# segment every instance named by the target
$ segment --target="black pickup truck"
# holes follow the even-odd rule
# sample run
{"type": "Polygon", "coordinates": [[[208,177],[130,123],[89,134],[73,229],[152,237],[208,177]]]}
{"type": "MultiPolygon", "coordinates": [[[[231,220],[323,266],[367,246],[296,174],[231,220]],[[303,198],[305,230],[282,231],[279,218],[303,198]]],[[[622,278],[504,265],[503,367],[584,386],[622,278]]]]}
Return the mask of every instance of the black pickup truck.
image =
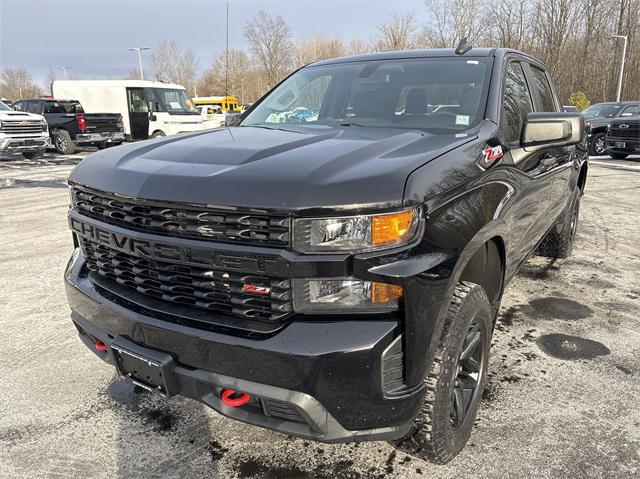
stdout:
{"type": "Polygon", "coordinates": [[[628,118],[617,118],[610,121],[607,127],[605,139],[605,149],[607,154],[615,159],[624,159],[630,155],[640,155],[640,115],[628,118]]]}
{"type": "Polygon", "coordinates": [[[566,258],[572,249],[587,172],[585,124],[579,113],[564,113],[544,64],[514,49],[455,49],[389,52],[319,61],[296,71],[240,116],[233,126],[138,143],[94,153],[70,174],[71,203],[68,218],[75,249],[64,274],[72,321],[89,349],[143,389],[196,399],[231,418],[308,439],[331,442],[389,440],[407,452],[444,464],[457,454],[469,438],[487,378],[492,333],[505,287],[534,251],[553,258],[566,258]]]}
{"type": "Polygon", "coordinates": [[[628,101],[624,102],[609,102],[594,104],[582,112],[586,119],[588,124],[588,131],[587,140],[590,154],[596,156],[606,155],[605,138],[607,127],[611,120],[618,118],[624,118],[640,115],[640,101],[628,101]]]}
{"type": "Polygon", "coordinates": [[[121,144],[125,138],[123,123],[121,114],[111,113],[100,113],[86,114],[78,101],[69,100],[44,99],[27,99],[18,101],[12,106],[16,110],[39,114],[45,117],[49,125],[49,129],[53,146],[60,154],[71,154],[75,152],[77,145],[87,145],[96,146],[101,149],[121,144]]]}

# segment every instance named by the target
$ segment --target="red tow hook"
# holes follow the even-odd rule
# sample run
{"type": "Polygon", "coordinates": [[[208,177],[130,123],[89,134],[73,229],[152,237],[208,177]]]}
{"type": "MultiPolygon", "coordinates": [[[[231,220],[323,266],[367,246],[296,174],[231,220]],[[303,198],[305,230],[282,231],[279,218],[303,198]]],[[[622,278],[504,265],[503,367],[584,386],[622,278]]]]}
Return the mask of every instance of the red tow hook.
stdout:
{"type": "Polygon", "coordinates": [[[97,340],[95,343],[95,349],[98,351],[103,351],[101,352],[107,351],[107,347],[103,341],[97,340]]]}
{"type": "Polygon", "coordinates": [[[247,403],[251,398],[250,394],[244,393],[239,393],[233,390],[225,389],[222,393],[221,398],[223,403],[228,406],[233,407],[238,407],[243,405],[247,403]]]}

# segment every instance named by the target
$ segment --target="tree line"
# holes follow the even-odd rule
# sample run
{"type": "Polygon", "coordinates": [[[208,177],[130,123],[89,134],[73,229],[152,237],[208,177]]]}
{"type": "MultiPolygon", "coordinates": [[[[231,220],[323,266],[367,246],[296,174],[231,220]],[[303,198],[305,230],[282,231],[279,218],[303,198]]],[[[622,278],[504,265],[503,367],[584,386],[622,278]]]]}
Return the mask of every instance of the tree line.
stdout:
{"type": "MultiPolygon", "coordinates": [[[[542,60],[550,70],[563,104],[608,101],[615,100],[623,41],[613,35],[626,36],[628,40],[622,99],[640,99],[640,0],[426,0],[424,12],[398,12],[385,22],[376,26],[371,38],[346,41],[337,37],[316,35],[294,42],[291,29],[281,16],[259,11],[244,27],[247,49],[230,49],[217,56],[201,69],[199,60],[193,52],[172,41],[162,41],[152,49],[149,65],[151,76],[146,72],[145,77],[184,85],[191,94],[201,96],[232,94],[245,103],[254,101],[296,68],[314,61],[334,57],[374,51],[453,47],[463,37],[476,46],[514,48],[531,54],[542,60]]],[[[0,96],[13,99],[37,96],[49,91],[50,82],[57,76],[51,70],[42,87],[36,85],[25,69],[5,69],[0,74],[0,96]]],[[[128,78],[138,78],[138,69],[131,69],[128,78]]]]}

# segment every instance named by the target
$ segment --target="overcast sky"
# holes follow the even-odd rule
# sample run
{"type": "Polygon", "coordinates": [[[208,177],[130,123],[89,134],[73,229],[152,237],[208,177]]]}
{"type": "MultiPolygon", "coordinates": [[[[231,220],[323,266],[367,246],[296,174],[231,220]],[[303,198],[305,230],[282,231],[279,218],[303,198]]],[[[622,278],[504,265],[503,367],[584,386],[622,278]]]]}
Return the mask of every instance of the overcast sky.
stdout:
{"type": "MultiPolygon", "coordinates": [[[[40,85],[51,67],[55,69],[61,65],[71,66],[73,72],[81,78],[94,78],[123,77],[138,64],[135,55],[128,47],[143,46],[152,47],[162,40],[175,40],[184,48],[191,48],[200,60],[200,69],[204,70],[214,56],[224,50],[225,34],[225,1],[215,0],[0,0],[0,67],[26,68],[40,85]]],[[[261,8],[274,15],[282,15],[292,30],[295,39],[318,33],[328,36],[338,36],[347,41],[356,38],[366,40],[375,35],[375,25],[385,21],[396,11],[414,11],[423,24],[425,20],[426,10],[423,0],[304,0],[292,1],[270,0],[260,1],[230,0],[230,48],[245,48],[243,30],[245,25],[261,8]]],[[[62,70],[56,69],[56,74],[62,78],[62,70]]]]}

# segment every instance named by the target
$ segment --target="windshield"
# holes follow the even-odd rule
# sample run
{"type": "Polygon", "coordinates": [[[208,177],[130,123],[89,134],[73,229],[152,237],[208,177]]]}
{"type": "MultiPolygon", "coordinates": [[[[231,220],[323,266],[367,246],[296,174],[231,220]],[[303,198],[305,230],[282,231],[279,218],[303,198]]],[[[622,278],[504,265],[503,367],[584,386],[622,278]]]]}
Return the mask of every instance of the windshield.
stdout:
{"type": "Polygon", "coordinates": [[[161,105],[161,111],[166,111],[175,114],[181,114],[185,113],[192,114],[199,114],[194,105],[191,99],[188,95],[185,90],[175,89],[169,89],[155,88],[153,89],[156,99],[155,101],[161,105]]]}
{"type": "Polygon", "coordinates": [[[621,106],[616,104],[596,104],[588,108],[584,111],[584,115],[588,118],[610,118],[614,117],[617,113],[621,106]]]}
{"type": "Polygon", "coordinates": [[[325,128],[329,127],[354,126],[389,128],[422,129],[438,132],[466,130],[478,123],[484,116],[489,68],[489,60],[468,58],[417,59],[365,61],[304,68],[291,76],[265,98],[240,124],[244,126],[282,127],[293,126],[325,128]]]}
{"type": "Polygon", "coordinates": [[[0,100],[0,110],[12,110],[11,108],[6,105],[2,102],[0,100]]]}

